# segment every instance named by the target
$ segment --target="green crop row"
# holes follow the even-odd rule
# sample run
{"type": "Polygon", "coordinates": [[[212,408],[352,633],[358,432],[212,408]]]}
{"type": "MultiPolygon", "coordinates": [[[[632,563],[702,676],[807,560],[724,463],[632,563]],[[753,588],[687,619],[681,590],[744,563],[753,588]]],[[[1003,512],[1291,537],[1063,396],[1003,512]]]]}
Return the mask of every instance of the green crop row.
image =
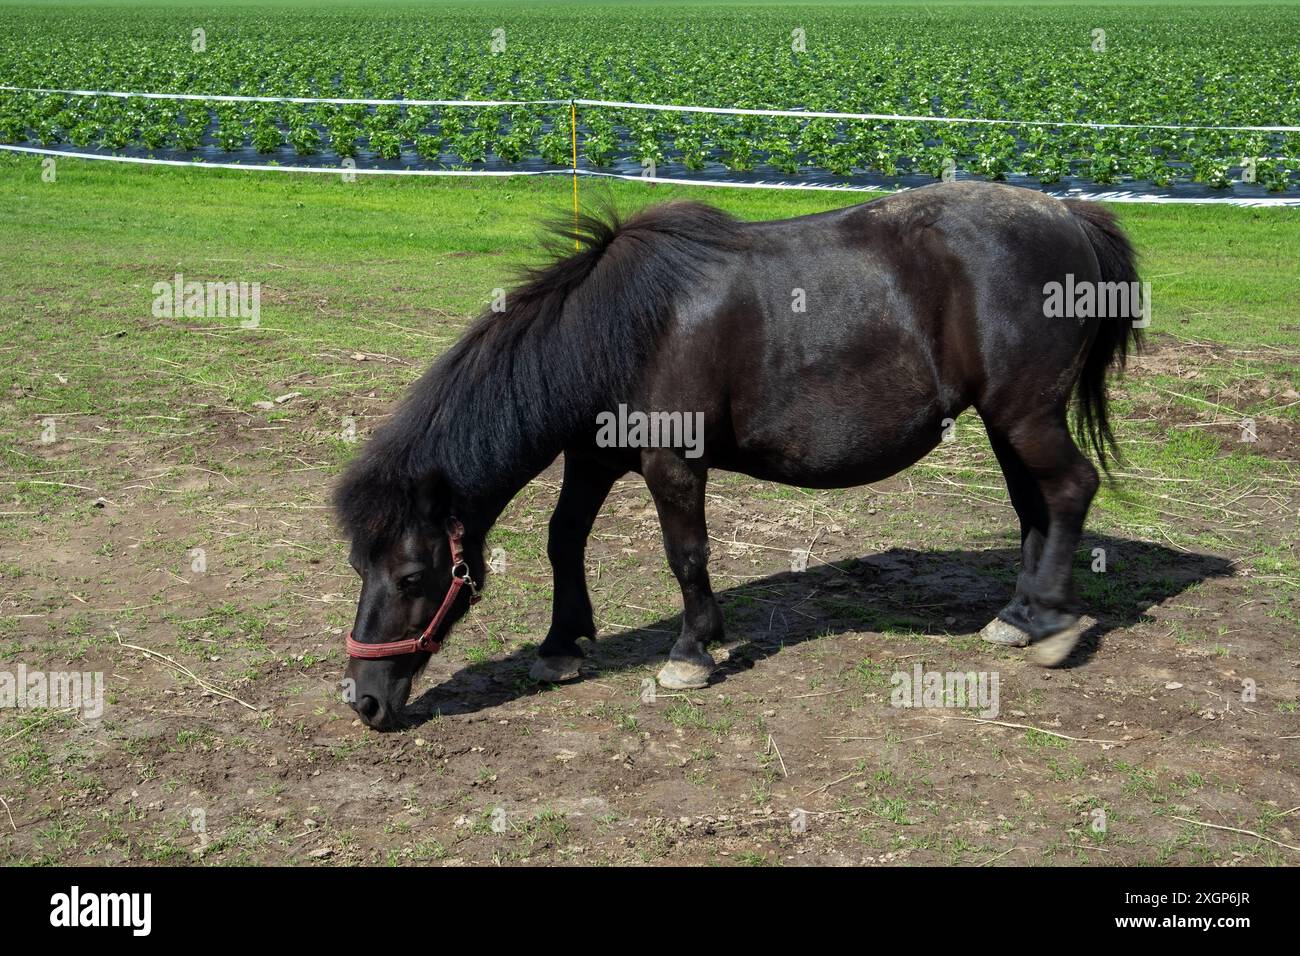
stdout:
{"type": "MultiPolygon", "coordinates": [[[[973,117],[1057,123],[1080,121],[1203,126],[1300,124],[1300,9],[1292,6],[979,7],[579,6],[538,4],[493,7],[269,9],[243,7],[204,12],[135,7],[128,19],[109,8],[0,8],[0,82],[13,86],[222,94],[449,99],[597,99],[659,103],[973,117]]],[[[951,166],[992,180],[1019,172],[1049,183],[1073,175],[1101,184],[1135,180],[1164,185],[1188,180],[1224,187],[1243,173],[1273,191],[1296,190],[1300,134],[1211,130],[1106,130],[1025,124],[1000,126],[735,116],[583,107],[578,120],[580,163],[598,168],[627,164],[765,172],[939,176],[951,166]]],[[[251,151],[277,159],[311,155],[328,162],[363,153],[403,163],[434,165],[537,161],[561,167],[570,164],[569,110],[563,106],[468,109],[185,102],[0,92],[0,141],[122,150],[251,151]]]]}

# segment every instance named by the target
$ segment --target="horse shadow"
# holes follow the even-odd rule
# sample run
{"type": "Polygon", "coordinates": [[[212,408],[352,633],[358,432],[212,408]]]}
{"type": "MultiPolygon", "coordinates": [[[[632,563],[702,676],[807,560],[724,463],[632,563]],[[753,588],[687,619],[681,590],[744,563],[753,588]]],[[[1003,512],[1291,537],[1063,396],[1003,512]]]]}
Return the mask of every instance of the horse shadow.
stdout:
{"type": "MultiPolygon", "coordinates": [[[[809,566],[805,571],[776,573],[716,592],[727,622],[727,658],[714,675],[713,686],[794,644],[844,633],[875,632],[969,641],[1012,597],[1020,556],[1018,548],[922,550],[895,547],[880,553],[809,566]]],[[[1158,544],[1097,534],[1084,534],[1074,575],[1080,610],[1096,620],[1062,668],[1082,667],[1096,654],[1108,634],[1148,619],[1147,610],[1206,580],[1231,575],[1231,562],[1221,556],[1174,550],[1158,544]]],[[[406,708],[406,726],[415,726],[436,716],[471,714],[541,692],[543,688],[526,675],[537,649],[531,643],[500,659],[471,664],[422,694],[406,708]]],[[[664,661],[680,629],[680,611],[648,625],[605,636],[587,645],[583,674],[618,672],[664,661]]]]}

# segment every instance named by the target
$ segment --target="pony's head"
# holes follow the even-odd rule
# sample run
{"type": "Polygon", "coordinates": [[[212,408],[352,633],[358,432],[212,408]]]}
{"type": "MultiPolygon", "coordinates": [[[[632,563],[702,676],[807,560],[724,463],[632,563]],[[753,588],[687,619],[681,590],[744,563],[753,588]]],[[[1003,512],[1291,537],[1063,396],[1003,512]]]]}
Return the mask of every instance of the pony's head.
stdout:
{"type": "Polygon", "coordinates": [[[363,467],[348,472],[336,493],[336,507],[351,541],[349,562],[362,581],[354,623],[346,641],[349,658],[344,677],[344,697],[368,727],[384,730],[402,727],[413,680],[438,650],[452,627],[475,600],[484,569],[481,531],[472,526],[468,529],[447,505],[438,506],[432,487],[414,488],[375,482],[363,467]]]}
{"type": "Polygon", "coordinates": [[[340,521],[351,542],[351,563],[363,581],[350,647],[346,689],[353,707],[370,727],[399,727],[413,680],[470,602],[474,588],[464,580],[483,581],[482,544],[490,526],[514,495],[558,456],[572,437],[587,434],[596,416],[641,373],[645,354],[662,333],[685,276],[704,277],[700,265],[712,250],[741,245],[743,234],[734,220],[717,210],[694,204],[668,204],[620,223],[616,217],[582,219],[564,235],[581,247],[573,253],[566,242],[549,263],[526,272],[504,312],[485,311],[414,385],[348,468],[334,497],[340,521]],[[458,539],[453,519],[464,523],[458,539]]]}

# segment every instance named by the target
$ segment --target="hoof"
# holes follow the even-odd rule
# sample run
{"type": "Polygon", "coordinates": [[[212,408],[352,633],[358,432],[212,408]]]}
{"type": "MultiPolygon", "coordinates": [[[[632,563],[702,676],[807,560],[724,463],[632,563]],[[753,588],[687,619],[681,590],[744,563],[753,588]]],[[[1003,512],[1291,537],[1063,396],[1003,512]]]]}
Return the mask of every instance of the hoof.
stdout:
{"type": "Polygon", "coordinates": [[[1077,645],[1081,637],[1087,632],[1094,622],[1088,618],[1080,618],[1076,623],[1033,644],[1029,652],[1029,658],[1036,664],[1043,667],[1053,667],[1058,666],[1067,660],[1077,645]]]}
{"type": "Polygon", "coordinates": [[[1021,648],[1030,645],[1030,635],[1023,630],[999,618],[995,618],[981,630],[979,637],[984,641],[996,645],[1021,648]]]}
{"type": "Polygon", "coordinates": [[[531,679],[541,682],[557,683],[575,679],[579,677],[582,658],[571,656],[536,657],[528,673],[531,679]]]}
{"type": "Polygon", "coordinates": [[[688,662],[671,660],[657,673],[657,682],[663,688],[675,690],[700,689],[708,686],[713,667],[688,662]]]}

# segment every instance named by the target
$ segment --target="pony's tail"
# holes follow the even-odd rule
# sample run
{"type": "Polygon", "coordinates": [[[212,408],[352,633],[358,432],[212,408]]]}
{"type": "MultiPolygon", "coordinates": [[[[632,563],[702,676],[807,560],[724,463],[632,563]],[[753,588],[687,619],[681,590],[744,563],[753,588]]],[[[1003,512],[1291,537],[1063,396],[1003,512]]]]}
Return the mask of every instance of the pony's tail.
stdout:
{"type": "MultiPolygon", "coordinates": [[[[1107,378],[1111,367],[1122,373],[1130,348],[1141,349],[1142,333],[1132,322],[1150,303],[1140,303],[1137,295],[1128,299],[1136,315],[1103,318],[1085,360],[1076,386],[1074,414],[1076,430],[1093,450],[1104,471],[1109,475],[1108,452],[1117,461],[1122,459],[1109,421],[1107,378]]],[[[1140,290],[1135,250],[1112,213],[1100,204],[1079,200],[1065,200],[1066,204],[1088,238],[1099,263],[1102,281],[1110,283],[1135,283],[1128,288],[1140,290]]]]}

